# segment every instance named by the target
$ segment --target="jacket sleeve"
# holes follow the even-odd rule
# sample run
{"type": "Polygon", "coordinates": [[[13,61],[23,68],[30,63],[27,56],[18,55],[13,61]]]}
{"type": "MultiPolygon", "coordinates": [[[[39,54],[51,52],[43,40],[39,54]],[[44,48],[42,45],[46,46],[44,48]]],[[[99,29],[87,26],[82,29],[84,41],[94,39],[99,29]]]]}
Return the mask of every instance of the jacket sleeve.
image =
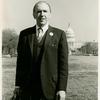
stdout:
{"type": "Polygon", "coordinates": [[[21,86],[22,82],[22,77],[23,79],[22,74],[23,73],[22,69],[24,62],[24,53],[25,45],[24,38],[22,32],[21,32],[19,36],[19,39],[17,49],[17,58],[16,71],[15,85],[16,86],[21,86]]]}
{"type": "Polygon", "coordinates": [[[68,74],[68,46],[66,37],[65,32],[62,32],[62,33],[59,44],[58,49],[58,91],[61,90],[66,91],[67,86],[68,74]]]}

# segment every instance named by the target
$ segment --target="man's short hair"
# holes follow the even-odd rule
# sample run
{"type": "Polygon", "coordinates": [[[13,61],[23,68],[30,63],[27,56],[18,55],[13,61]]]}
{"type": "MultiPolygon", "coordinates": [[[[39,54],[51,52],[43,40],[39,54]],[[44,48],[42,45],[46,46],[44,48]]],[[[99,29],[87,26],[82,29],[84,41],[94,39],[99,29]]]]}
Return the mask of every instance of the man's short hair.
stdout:
{"type": "Polygon", "coordinates": [[[41,1],[37,2],[33,8],[33,14],[35,12],[36,6],[40,3],[44,3],[48,5],[50,11],[51,13],[51,7],[49,3],[45,1],[41,1]]]}

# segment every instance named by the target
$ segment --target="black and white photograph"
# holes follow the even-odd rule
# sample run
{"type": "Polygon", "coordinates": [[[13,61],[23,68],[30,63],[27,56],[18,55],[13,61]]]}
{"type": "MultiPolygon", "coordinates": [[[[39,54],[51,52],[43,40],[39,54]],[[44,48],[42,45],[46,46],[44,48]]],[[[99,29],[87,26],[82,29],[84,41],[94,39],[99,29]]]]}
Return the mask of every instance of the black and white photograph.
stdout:
{"type": "Polygon", "coordinates": [[[2,64],[2,100],[98,100],[98,8],[98,4],[99,0],[2,0],[2,35],[1,39],[2,45],[1,49],[2,53],[2,58],[1,56],[2,64]]]}

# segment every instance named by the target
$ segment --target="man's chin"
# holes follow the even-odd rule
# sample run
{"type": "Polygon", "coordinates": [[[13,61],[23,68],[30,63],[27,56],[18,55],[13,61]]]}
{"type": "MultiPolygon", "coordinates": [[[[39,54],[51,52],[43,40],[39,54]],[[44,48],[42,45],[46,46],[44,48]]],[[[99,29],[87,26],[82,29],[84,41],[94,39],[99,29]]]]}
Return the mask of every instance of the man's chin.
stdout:
{"type": "Polygon", "coordinates": [[[41,27],[42,26],[46,24],[45,22],[40,22],[41,27]]]}

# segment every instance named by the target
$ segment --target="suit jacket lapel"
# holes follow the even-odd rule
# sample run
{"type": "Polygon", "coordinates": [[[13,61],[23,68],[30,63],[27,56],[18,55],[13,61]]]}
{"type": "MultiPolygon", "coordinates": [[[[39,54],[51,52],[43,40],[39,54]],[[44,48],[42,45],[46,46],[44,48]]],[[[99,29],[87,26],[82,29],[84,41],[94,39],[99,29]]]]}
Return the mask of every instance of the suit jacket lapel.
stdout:
{"type": "Polygon", "coordinates": [[[33,53],[35,42],[36,30],[36,26],[34,26],[30,32],[28,36],[29,44],[31,51],[33,57],[33,53]]]}
{"type": "MultiPolygon", "coordinates": [[[[36,44],[35,39],[36,41],[36,26],[34,26],[31,30],[28,36],[29,43],[32,55],[33,56],[34,49],[36,44]]],[[[46,33],[47,34],[46,37],[44,45],[45,49],[46,50],[50,42],[51,40],[52,42],[52,38],[54,34],[52,31],[52,27],[50,25],[46,33]]]]}
{"type": "Polygon", "coordinates": [[[54,34],[53,32],[52,34],[52,27],[50,25],[46,33],[47,35],[46,34],[45,45],[44,43],[45,50],[46,50],[50,42],[51,41],[54,34]]]}

